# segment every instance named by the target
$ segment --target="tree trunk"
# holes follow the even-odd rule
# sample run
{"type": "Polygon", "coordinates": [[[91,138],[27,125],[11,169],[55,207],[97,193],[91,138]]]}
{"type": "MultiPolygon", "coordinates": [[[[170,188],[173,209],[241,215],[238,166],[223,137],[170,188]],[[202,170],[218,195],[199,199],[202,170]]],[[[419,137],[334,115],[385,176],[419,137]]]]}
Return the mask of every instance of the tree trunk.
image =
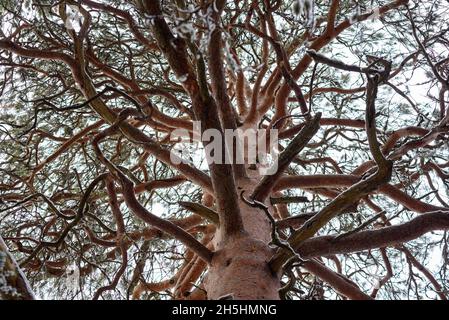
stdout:
{"type": "Polygon", "coordinates": [[[33,300],[34,296],[30,286],[25,276],[20,269],[18,265],[14,259],[8,251],[7,247],[0,235],[0,300],[33,300]]]}
{"type": "MultiPolygon", "coordinates": [[[[216,250],[205,283],[208,299],[215,300],[221,298],[259,300],[279,300],[280,280],[278,275],[273,273],[269,267],[268,262],[274,253],[274,249],[269,247],[271,227],[270,222],[262,210],[250,206],[239,199],[241,213],[245,229],[245,233],[233,235],[227,242],[221,241],[220,229],[217,233],[215,241],[216,250]]],[[[243,191],[248,198],[251,193],[258,179],[243,178],[238,181],[238,189],[239,193],[243,191]]]]}

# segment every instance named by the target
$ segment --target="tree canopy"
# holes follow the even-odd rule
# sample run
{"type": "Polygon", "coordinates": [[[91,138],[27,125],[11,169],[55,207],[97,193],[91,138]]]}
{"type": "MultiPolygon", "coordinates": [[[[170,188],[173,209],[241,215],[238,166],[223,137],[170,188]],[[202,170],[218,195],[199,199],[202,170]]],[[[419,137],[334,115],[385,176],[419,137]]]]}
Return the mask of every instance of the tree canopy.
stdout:
{"type": "MultiPolygon", "coordinates": [[[[6,272],[5,257],[15,257],[37,297],[52,299],[196,299],[211,297],[204,284],[222,236],[225,243],[245,230],[252,235],[269,229],[261,238],[273,241],[270,265],[279,275],[279,296],[284,299],[447,299],[449,287],[448,253],[449,205],[449,111],[448,107],[449,73],[448,2],[443,0],[410,1],[406,0],[135,0],[10,0],[0,3],[0,235],[6,244],[0,252],[0,272],[6,272]],[[199,121],[204,129],[278,129],[279,169],[273,176],[255,176],[252,165],[207,164],[204,146],[199,145],[199,155],[177,165],[170,158],[177,142],[169,138],[174,129],[193,130],[193,121],[199,121]],[[246,210],[254,210],[260,222],[246,218],[246,210]],[[255,185],[240,183],[250,177],[255,185]]],[[[0,289],[19,299],[22,292],[8,289],[12,276],[0,273],[0,289]]]]}

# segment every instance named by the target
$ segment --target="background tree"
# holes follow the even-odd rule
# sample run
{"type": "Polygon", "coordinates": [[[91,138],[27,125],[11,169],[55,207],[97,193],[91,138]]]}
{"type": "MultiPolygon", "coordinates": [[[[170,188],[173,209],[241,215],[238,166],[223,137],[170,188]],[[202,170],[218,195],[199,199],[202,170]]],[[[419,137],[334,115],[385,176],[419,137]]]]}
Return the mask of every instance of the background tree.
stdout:
{"type": "MultiPolygon", "coordinates": [[[[5,257],[17,259],[38,297],[73,299],[216,299],[230,296],[235,299],[361,299],[446,298],[448,293],[448,147],[449,113],[447,109],[449,76],[447,1],[413,1],[183,0],[93,1],[89,0],[33,1],[2,1],[0,9],[1,130],[0,233],[8,247],[1,245],[0,275],[2,291],[10,272],[5,269],[5,257]],[[202,129],[279,129],[279,169],[273,176],[260,176],[257,165],[207,164],[205,155],[177,165],[170,158],[170,133],[181,127],[192,132],[194,119],[201,122],[202,129]]],[[[16,290],[19,298],[33,298],[28,290],[16,290]]]]}

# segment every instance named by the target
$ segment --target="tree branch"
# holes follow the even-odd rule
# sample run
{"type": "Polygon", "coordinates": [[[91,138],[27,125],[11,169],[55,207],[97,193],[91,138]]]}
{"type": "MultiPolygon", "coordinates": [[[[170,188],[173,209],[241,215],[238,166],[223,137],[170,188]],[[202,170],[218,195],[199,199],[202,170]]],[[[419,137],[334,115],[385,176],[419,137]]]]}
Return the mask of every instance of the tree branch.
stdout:
{"type": "MultiPolygon", "coordinates": [[[[376,133],[374,121],[375,109],[375,102],[377,91],[377,86],[382,79],[376,75],[373,79],[368,77],[366,114],[366,129],[370,150],[378,166],[377,172],[365,180],[360,181],[343,192],[317,214],[311,218],[299,229],[293,233],[289,240],[291,247],[298,247],[302,242],[311,237],[322,227],[334,217],[358,201],[365,196],[390,180],[393,166],[392,161],[385,159],[379,148],[376,133]]],[[[291,253],[286,250],[280,250],[272,259],[270,264],[274,271],[278,271],[291,256],[291,253]]]]}
{"type": "Polygon", "coordinates": [[[428,232],[439,230],[449,230],[449,211],[438,211],[421,215],[407,222],[400,224],[372,230],[361,231],[357,233],[346,236],[338,239],[338,235],[333,235],[316,237],[306,240],[295,248],[300,255],[304,258],[309,258],[339,254],[346,254],[384,247],[392,247],[415,239],[422,236],[428,232]]]}
{"type": "Polygon", "coordinates": [[[297,155],[303,149],[316,133],[319,128],[319,122],[322,114],[318,112],[313,118],[306,123],[304,127],[290,143],[282,153],[280,154],[278,162],[278,169],[274,175],[264,177],[254,190],[251,196],[252,199],[263,202],[269,195],[283,173],[297,155]]]}
{"type": "Polygon", "coordinates": [[[137,199],[134,190],[134,184],[126,175],[107,159],[104,156],[98,145],[100,141],[113,132],[118,130],[118,123],[114,125],[96,135],[92,142],[95,152],[102,163],[106,165],[111,172],[120,182],[122,186],[122,193],[125,201],[131,211],[139,218],[150,225],[160,230],[169,234],[181,242],[197,254],[202,259],[209,264],[212,259],[213,253],[192,236],[182,229],[171,222],[154,215],[141,205],[137,199]]]}

